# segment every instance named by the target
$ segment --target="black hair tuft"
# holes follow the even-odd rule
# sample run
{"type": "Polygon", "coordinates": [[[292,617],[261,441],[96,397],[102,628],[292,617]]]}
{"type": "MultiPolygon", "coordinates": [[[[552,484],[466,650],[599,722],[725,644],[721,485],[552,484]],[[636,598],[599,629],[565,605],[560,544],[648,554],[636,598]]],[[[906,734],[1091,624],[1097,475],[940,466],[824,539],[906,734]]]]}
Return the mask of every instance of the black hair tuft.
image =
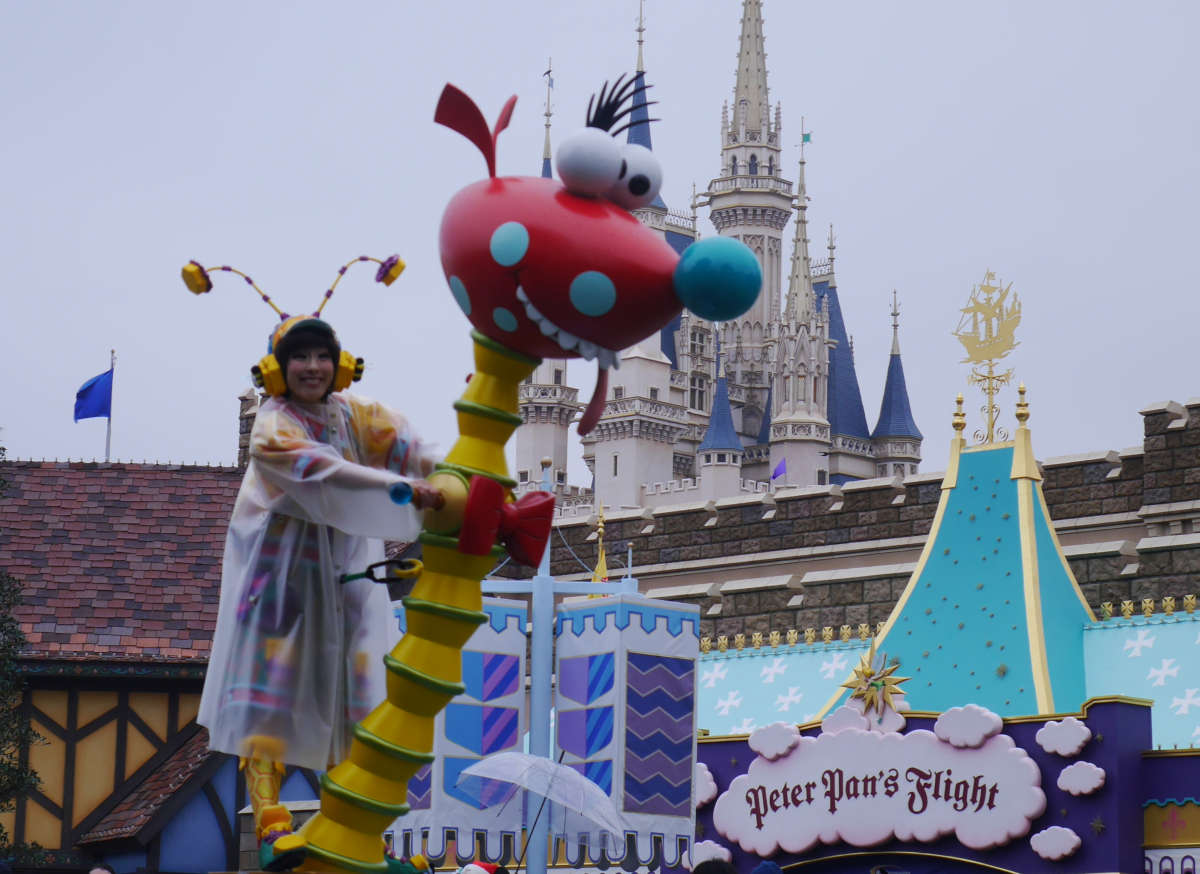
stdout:
{"type": "Polygon", "coordinates": [[[607,80],[603,85],[598,95],[594,94],[589,100],[587,112],[587,126],[594,127],[610,132],[614,137],[633,126],[659,119],[641,119],[630,121],[613,131],[616,123],[630,114],[640,105],[647,106],[655,105],[657,101],[650,101],[638,104],[634,99],[645,92],[651,85],[636,85],[636,78],[625,81],[624,73],[609,87],[607,80]],[[629,102],[628,106],[623,105],[629,102]]]}

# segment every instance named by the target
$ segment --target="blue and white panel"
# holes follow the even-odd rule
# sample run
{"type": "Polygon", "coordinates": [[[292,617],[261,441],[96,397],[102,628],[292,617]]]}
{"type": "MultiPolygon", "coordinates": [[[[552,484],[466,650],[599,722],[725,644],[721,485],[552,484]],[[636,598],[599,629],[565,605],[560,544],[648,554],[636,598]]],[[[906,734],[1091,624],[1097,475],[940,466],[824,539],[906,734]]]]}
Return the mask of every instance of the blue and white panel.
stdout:
{"type": "Polygon", "coordinates": [[[691,805],[691,779],[695,754],[695,687],[699,640],[699,608],[625,594],[562,604],[556,619],[557,683],[556,691],[557,743],[565,762],[588,777],[612,799],[615,810],[627,823],[626,839],[633,839],[639,858],[625,860],[627,844],[590,827],[585,819],[559,811],[551,820],[551,832],[565,842],[568,861],[574,865],[596,864],[604,860],[652,867],[678,864],[694,832],[694,812],[691,805]]]}

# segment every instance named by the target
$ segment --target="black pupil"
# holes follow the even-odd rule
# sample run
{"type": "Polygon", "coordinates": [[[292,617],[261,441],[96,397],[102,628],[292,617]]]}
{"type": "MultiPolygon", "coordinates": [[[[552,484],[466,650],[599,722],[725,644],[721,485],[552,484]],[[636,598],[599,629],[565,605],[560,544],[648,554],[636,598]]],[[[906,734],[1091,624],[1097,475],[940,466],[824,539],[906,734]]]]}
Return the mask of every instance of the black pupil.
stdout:
{"type": "Polygon", "coordinates": [[[648,191],[650,187],[650,181],[646,175],[638,174],[629,179],[628,188],[632,194],[639,196],[648,191]]]}

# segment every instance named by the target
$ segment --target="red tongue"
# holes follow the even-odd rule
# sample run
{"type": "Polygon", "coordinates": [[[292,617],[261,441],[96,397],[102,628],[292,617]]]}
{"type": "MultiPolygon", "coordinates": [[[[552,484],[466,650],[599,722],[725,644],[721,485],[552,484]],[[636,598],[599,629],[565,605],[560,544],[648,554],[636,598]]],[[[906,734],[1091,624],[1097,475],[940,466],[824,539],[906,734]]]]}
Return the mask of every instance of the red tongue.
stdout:
{"type": "Polygon", "coordinates": [[[597,381],[591,398],[578,425],[578,434],[583,437],[590,432],[597,423],[604,407],[608,384],[608,375],[607,368],[598,368],[597,381]]]}

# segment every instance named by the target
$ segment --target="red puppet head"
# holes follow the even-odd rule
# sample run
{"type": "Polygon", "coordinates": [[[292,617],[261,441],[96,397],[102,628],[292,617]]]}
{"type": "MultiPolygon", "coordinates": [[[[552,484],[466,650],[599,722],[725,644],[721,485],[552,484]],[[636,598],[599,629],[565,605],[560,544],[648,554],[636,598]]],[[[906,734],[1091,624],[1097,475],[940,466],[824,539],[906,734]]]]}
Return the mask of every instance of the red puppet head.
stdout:
{"type": "Polygon", "coordinates": [[[745,312],[757,298],[762,273],[754,254],[739,241],[718,237],[697,241],[680,257],[658,233],[642,225],[629,210],[652,203],[661,182],[661,170],[653,153],[641,146],[618,143],[613,126],[633,110],[625,105],[638,91],[618,80],[610,92],[606,86],[589,106],[588,127],[564,141],[557,154],[561,181],[539,177],[496,177],[495,168],[496,139],[509,122],[517,98],[509,98],[492,130],[473,101],[452,85],[444,87],[434,120],[464,135],[483,152],[490,176],[457,192],[444,212],[439,240],[443,269],[456,301],[478,331],[509,348],[532,357],[597,359],[601,375],[578,432],[589,432],[602,410],[609,367],[619,366],[618,352],[663,328],[685,306],[705,319],[726,320],[745,312]]]}

